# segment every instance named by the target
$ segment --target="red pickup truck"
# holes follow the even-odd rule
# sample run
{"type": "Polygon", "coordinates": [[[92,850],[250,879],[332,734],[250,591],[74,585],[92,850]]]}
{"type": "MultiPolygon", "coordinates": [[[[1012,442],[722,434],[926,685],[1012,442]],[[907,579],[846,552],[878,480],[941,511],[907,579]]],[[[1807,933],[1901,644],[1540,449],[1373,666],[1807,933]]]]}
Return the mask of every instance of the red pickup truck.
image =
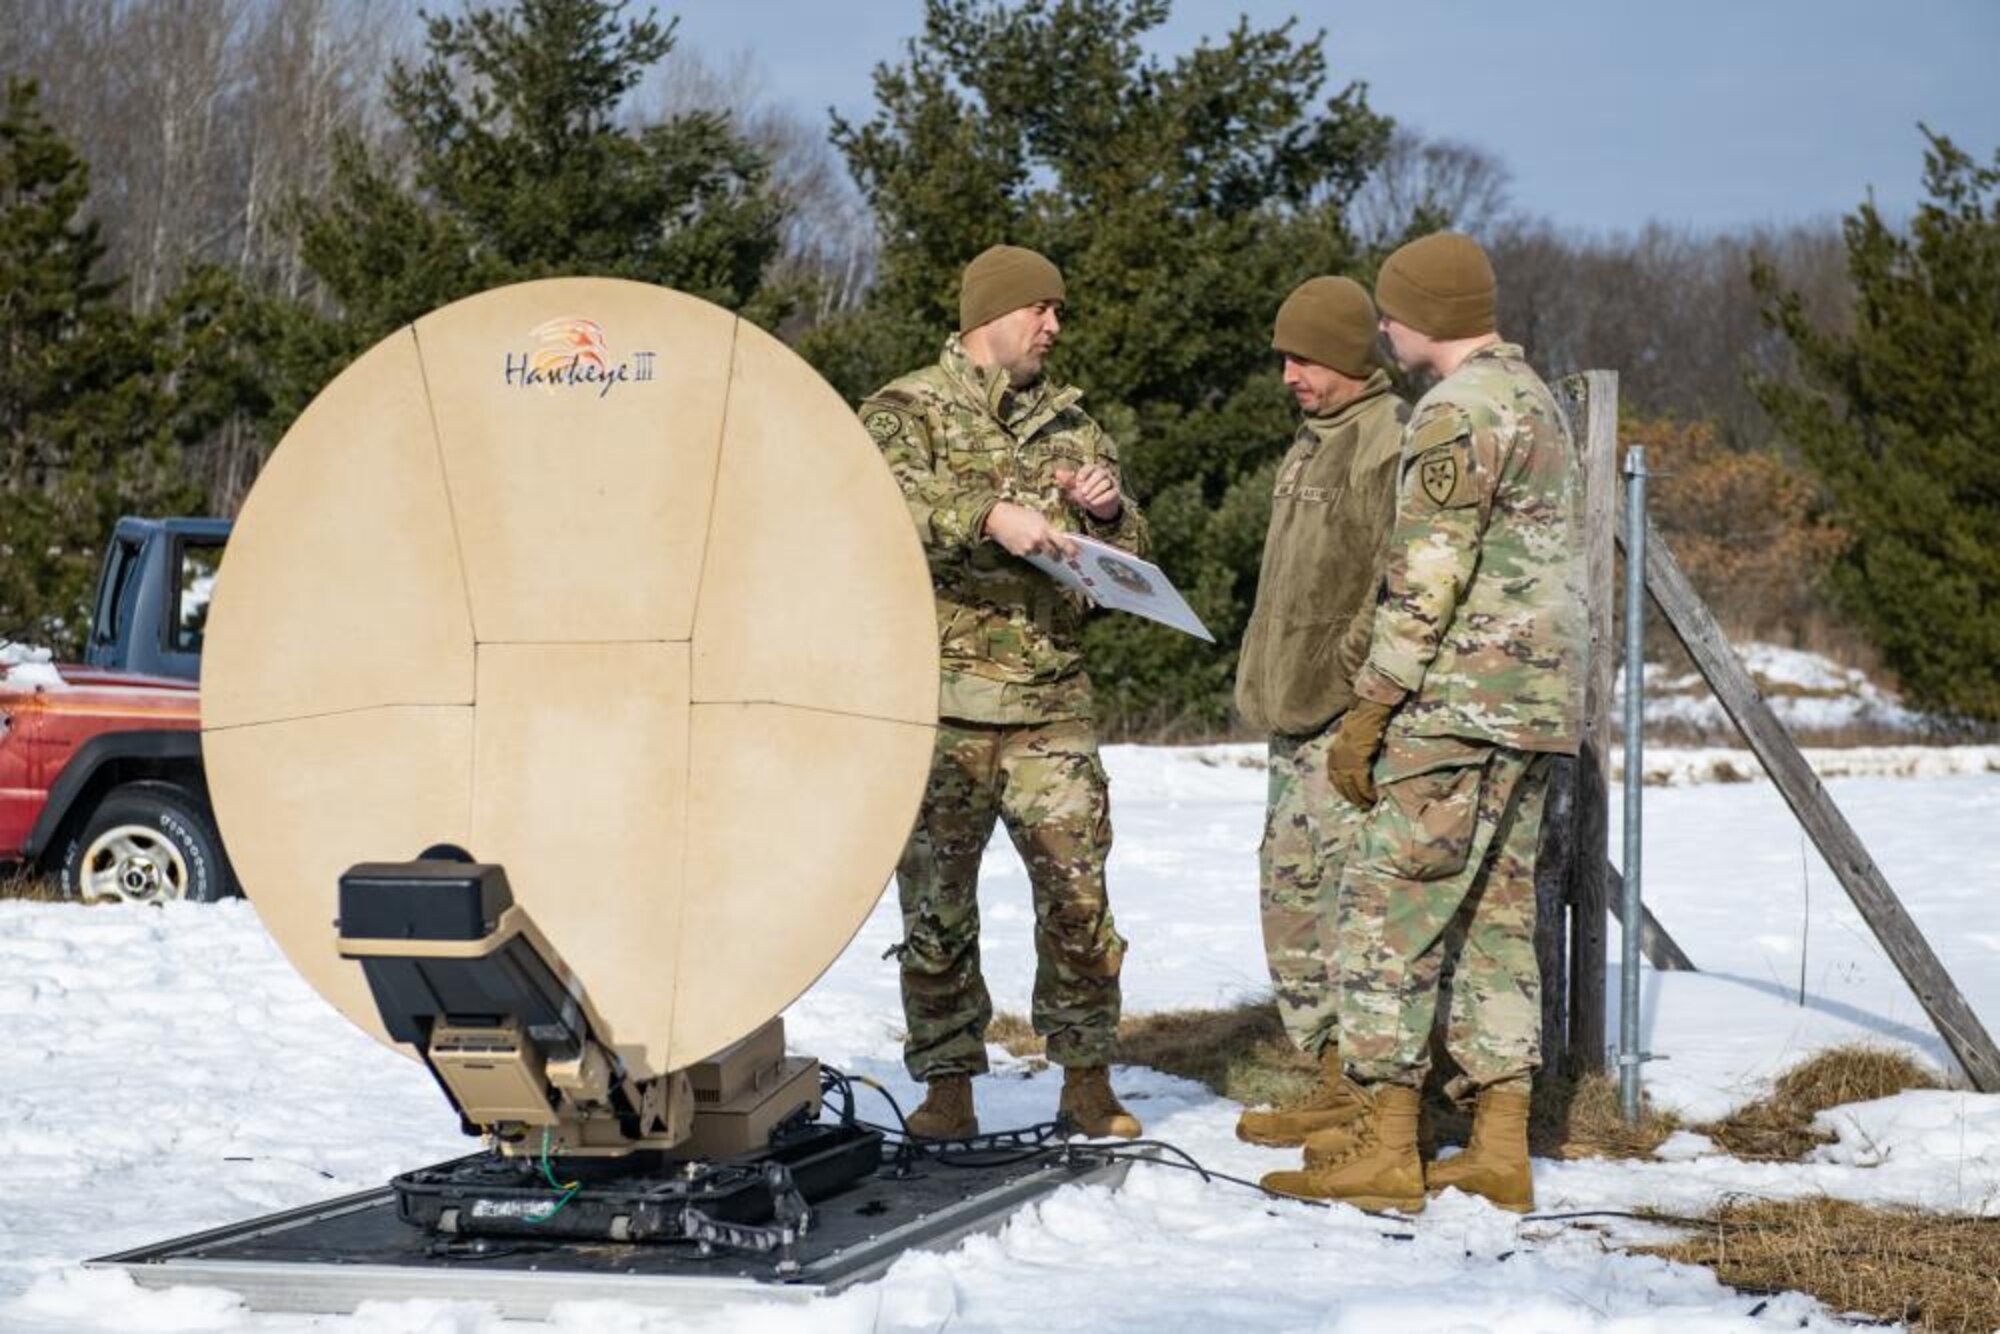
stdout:
{"type": "Polygon", "coordinates": [[[84,664],[0,663],[0,861],[58,874],[66,897],[156,902],[174,899],[208,901],[237,891],[210,809],[200,753],[198,678],[208,600],[231,525],[218,519],[126,520],[117,525],[100,582],[84,664]]]}

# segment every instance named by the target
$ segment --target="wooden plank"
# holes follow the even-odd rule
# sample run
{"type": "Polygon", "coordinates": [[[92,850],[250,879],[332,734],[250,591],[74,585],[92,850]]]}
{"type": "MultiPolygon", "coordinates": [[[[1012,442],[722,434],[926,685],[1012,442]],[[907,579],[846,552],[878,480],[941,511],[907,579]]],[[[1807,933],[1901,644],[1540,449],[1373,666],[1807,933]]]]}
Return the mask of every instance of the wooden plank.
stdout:
{"type": "Polygon", "coordinates": [[[1646,540],[1646,579],[1650,594],[1714,692],[1974,1085],[1981,1092],[2000,1091],[2000,1053],[1862,844],[1782,726],[1653,525],[1649,521],[1646,540]]]}
{"type": "Polygon", "coordinates": [[[1581,746],[1575,770],[1570,896],[1568,1056],[1574,1073],[1602,1070],[1605,1059],[1607,906],[1608,800],[1612,686],[1617,646],[1614,640],[1613,610],[1616,598],[1614,541],[1618,492],[1616,445],[1618,383],[1616,371],[1589,371],[1563,378],[1553,389],[1568,418],[1583,483],[1584,557],[1587,645],[1581,721],[1581,746]]]}
{"type": "MultiPolygon", "coordinates": [[[[1640,949],[1646,960],[1655,970],[1695,972],[1699,970],[1658,921],[1648,906],[1641,905],[1640,949]]],[[[1606,914],[1614,920],[1618,918],[1618,906],[1623,890],[1622,875],[1616,866],[1608,865],[1605,872],[1608,892],[1606,914]]]]}

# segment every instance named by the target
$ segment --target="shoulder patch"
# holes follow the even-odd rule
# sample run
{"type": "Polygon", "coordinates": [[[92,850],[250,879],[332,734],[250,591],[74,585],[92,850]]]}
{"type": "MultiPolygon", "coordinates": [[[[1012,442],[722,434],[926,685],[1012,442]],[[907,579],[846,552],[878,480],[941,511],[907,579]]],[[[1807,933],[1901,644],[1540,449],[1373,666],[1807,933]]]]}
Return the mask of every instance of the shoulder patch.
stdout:
{"type": "Polygon", "coordinates": [[[1470,503],[1469,494],[1468,460],[1463,449],[1450,443],[1433,448],[1416,458],[1413,469],[1417,486],[1434,507],[1442,509],[1470,503]]]}
{"type": "Polygon", "coordinates": [[[1472,444],[1473,427],[1469,415],[1453,405],[1435,405],[1419,413],[1410,425],[1403,454],[1405,462],[1404,483],[1416,512],[1427,512],[1475,505],[1479,500],[1472,444]]]}
{"type": "Polygon", "coordinates": [[[870,435],[879,442],[885,442],[902,433],[906,421],[902,413],[879,406],[875,406],[864,410],[863,422],[870,435]]]}
{"type": "Polygon", "coordinates": [[[856,412],[868,434],[879,444],[886,444],[904,435],[913,434],[921,437],[924,433],[919,430],[916,413],[898,396],[879,395],[863,401],[856,412]]]}
{"type": "Polygon", "coordinates": [[[1412,457],[1425,453],[1437,447],[1470,436],[1473,429],[1469,416],[1462,410],[1454,406],[1427,409],[1412,421],[1409,427],[1409,440],[1406,453],[1412,457]]]}

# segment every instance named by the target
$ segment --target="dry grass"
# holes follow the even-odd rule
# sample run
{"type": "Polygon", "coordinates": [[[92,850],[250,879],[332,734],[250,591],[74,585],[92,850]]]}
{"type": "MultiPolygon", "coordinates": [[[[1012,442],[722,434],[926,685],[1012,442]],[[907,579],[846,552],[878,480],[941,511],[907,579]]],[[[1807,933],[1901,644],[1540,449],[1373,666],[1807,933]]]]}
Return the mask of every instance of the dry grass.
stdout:
{"type": "MultiPolygon", "coordinates": [[[[1725,1282],[1747,1290],[1804,1290],[1831,1307],[1929,1330],[1991,1330],[2000,1326],[2000,1220],[1943,1216],[1900,1208],[1879,1208],[1823,1198],[1794,1201],[1738,1202],[1714,1211],[1697,1234],[1672,1246],[1645,1248],[1652,1253],[1709,1267],[1725,1282]]],[[[1829,1108],[1939,1085],[1933,1075],[1903,1052],[1857,1045],[1823,1051],[1778,1079],[1770,1094],[1699,1130],[1738,1159],[1795,1162],[1831,1138],[1813,1129],[1814,1116],[1829,1108]]]]}
{"type": "Polygon", "coordinates": [[[1621,1112],[1617,1076],[1599,1073],[1572,1078],[1549,1074],[1537,1080],[1531,1116],[1531,1150],[1539,1155],[1569,1159],[1592,1158],[1649,1159],[1660,1144],[1683,1126],[1675,1114],[1656,1107],[1642,1097],[1638,1123],[1627,1124],[1621,1112]]]}
{"type": "MultiPolygon", "coordinates": [[[[1171,1011],[1126,1018],[1120,1023],[1115,1061],[1120,1064],[1141,1065],[1200,1082],[1220,1095],[1248,1104],[1287,1100],[1306,1091],[1318,1079],[1318,1066],[1295,1048],[1284,1033],[1273,1004],[1266,1002],[1218,1010],[1171,1011]]],[[[1025,1016],[1005,1011],[995,1016],[987,1031],[986,1040],[1031,1063],[1044,1057],[1044,1044],[1025,1016]]]]}
{"type": "Polygon", "coordinates": [[[1263,1002],[1216,1010],[1179,1010],[1129,1018],[1120,1024],[1116,1060],[1122,1063],[1143,1065],[1202,1083],[1220,1095],[1248,1105],[1287,1102],[1307,1092],[1319,1079],[1318,1063],[1300,1052],[1285,1034],[1273,1002],[1263,1002]]]}
{"type": "Polygon", "coordinates": [[[0,899],[13,899],[46,902],[60,902],[63,898],[57,877],[22,870],[18,868],[11,868],[0,872],[0,899]]]}
{"type": "Polygon", "coordinates": [[[1796,1161],[1831,1138],[1811,1128],[1814,1117],[1820,1112],[1839,1105],[1887,1097],[1904,1090],[1938,1087],[1936,1079],[1908,1055],[1897,1051],[1857,1045],[1834,1048],[1819,1054],[1779,1078],[1769,1096],[1744,1106],[1722,1120],[1698,1129],[1737,1158],[1758,1161],[1796,1161]]]}
{"type": "Polygon", "coordinates": [[[1715,1212],[1698,1235],[1672,1245],[1639,1248],[1645,1252],[1710,1268],[1728,1285],[1755,1291],[1797,1290],[1809,1293],[1834,1310],[1907,1323],[1924,1331],[1990,1331],[2000,1327],[2000,1219],[1940,1216],[1907,1209],[1870,1207],[1843,1201],[1820,1199],[1734,1203],[1715,1212]]]}
{"type": "Polygon", "coordinates": [[[1002,1012],[994,1017],[989,1025],[985,1036],[988,1043],[998,1045],[1015,1057],[1032,1059],[1043,1057],[1045,1046],[1042,1038],[1034,1033],[1029,1020],[1024,1016],[1010,1012],[1002,1012]]]}

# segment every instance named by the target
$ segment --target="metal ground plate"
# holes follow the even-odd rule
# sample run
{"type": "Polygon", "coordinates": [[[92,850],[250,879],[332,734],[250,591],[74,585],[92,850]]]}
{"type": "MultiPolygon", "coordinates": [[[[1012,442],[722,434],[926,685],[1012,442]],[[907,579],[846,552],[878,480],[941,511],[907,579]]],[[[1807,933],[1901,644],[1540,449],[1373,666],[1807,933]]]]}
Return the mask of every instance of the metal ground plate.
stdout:
{"type": "Polygon", "coordinates": [[[876,1176],[817,1205],[815,1229],[797,1247],[798,1271],[780,1276],[769,1258],[719,1253],[703,1258],[689,1246],[495,1240],[480,1249],[462,1240],[447,1245],[398,1219],[394,1193],[385,1187],[91,1260],[86,1267],[121,1269],[142,1287],[205,1286],[232,1290],[253,1310],[351,1314],[363,1301],[427,1299],[484,1302],[510,1318],[546,1318],[558,1302],[614,1300],[670,1309],[708,1309],[731,1300],[804,1301],[877,1277],[908,1249],[946,1250],[968,1235],[997,1230],[1019,1207],[1070,1183],[1120,1184],[1130,1162],[1104,1159],[1083,1150],[1071,1163],[1042,1159],[983,1166],[923,1162],[910,1177],[876,1176]]]}

